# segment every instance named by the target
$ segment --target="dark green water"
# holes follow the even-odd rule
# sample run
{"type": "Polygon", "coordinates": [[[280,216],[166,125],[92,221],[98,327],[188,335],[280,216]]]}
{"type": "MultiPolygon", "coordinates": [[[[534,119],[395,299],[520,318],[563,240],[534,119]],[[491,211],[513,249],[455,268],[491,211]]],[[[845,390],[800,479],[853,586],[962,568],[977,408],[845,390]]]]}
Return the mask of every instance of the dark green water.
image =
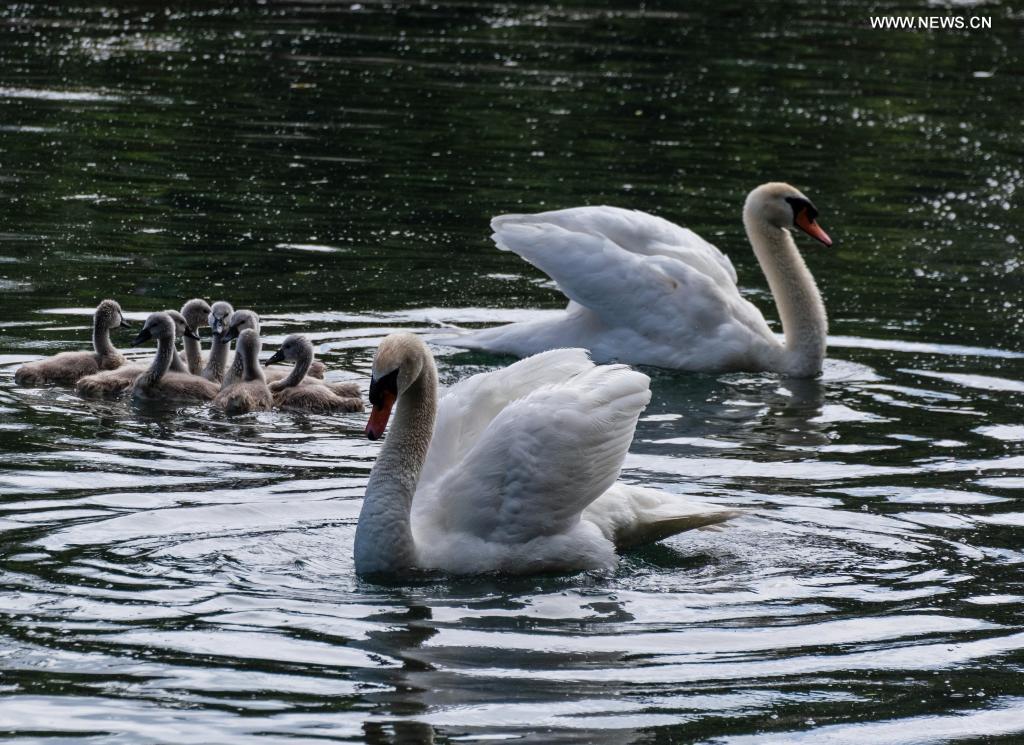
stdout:
{"type": "MultiPolygon", "coordinates": [[[[1024,508],[1024,352],[1022,314],[1024,16],[1008,3],[958,7],[957,14],[992,17],[992,30],[956,33],[871,31],[868,16],[948,12],[888,3],[755,3],[503,5],[470,2],[421,4],[340,3],[20,4],[0,10],[0,448],[0,732],[32,742],[460,742],[495,738],[531,742],[1017,742],[1024,734],[1024,508]],[[691,375],[652,371],[654,400],[639,428],[624,478],[749,511],[724,530],[679,537],[625,557],[616,573],[521,579],[486,577],[385,587],[356,580],[350,556],[355,520],[377,445],[360,437],[365,418],[264,415],[229,422],[200,408],[164,413],[82,401],[65,390],[14,387],[17,363],[86,343],[89,313],[101,297],[115,297],[137,318],[197,295],[260,311],[269,348],[297,329],[314,337],[333,377],[365,380],[377,339],[397,327],[431,332],[431,320],[490,325],[561,307],[565,300],[533,269],[488,241],[491,214],[605,203],[648,210],[695,229],[730,254],[745,288],[770,319],[776,314],[738,220],[746,191],[766,180],[790,180],[814,199],[834,248],[802,248],[827,300],[833,337],[823,380],[799,385],[765,375],[691,375]]],[[[508,361],[435,347],[446,383],[508,361]]]]}

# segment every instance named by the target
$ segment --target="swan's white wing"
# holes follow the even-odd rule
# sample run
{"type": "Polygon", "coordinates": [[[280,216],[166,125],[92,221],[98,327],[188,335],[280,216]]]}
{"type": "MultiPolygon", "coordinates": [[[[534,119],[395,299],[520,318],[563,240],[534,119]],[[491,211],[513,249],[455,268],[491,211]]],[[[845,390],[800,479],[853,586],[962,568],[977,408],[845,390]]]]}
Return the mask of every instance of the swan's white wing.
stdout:
{"type": "MultiPolygon", "coordinates": [[[[543,386],[504,407],[488,424],[458,462],[448,468],[442,479],[435,479],[424,496],[432,508],[423,516],[433,522],[441,533],[466,533],[494,543],[520,544],[540,536],[553,536],[569,530],[578,522],[581,512],[614,484],[631,441],[639,414],[650,400],[649,379],[624,365],[593,367],[560,383],[543,386]]],[[[414,501],[428,488],[421,484],[414,501]]]]}
{"type": "Polygon", "coordinates": [[[574,208],[533,214],[512,214],[495,217],[491,222],[495,241],[500,243],[503,230],[512,225],[554,225],[569,232],[606,238],[625,251],[643,256],[663,256],[677,260],[720,281],[736,284],[737,276],[730,259],[716,247],[692,231],[662,218],[640,211],[604,206],[574,208]]]}
{"type": "Polygon", "coordinates": [[[494,238],[499,248],[514,252],[549,275],[569,298],[594,313],[610,328],[625,327],[648,339],[678,345],[683,354],[688,341],[711,349],[693,350],[704,357],[710,352],[727,361],[733,355],[744,355],[757,343],[774,342],[771,332],[759,311],[739,294],[732,276],[706,256],[701,267],[666,254],[645,254],[625,249],[605,235],[572,231],[551,223],[498,222],[494,238]]]}
{"type": "Polygon", "coordinates": [[[584,349],[557,349],[529,357],[500,370],[478,374],[460,381],[448,389],[438,405],[433,435],[419,480],[420,490],[427,494],[433,482],[445,479],[448,470],[461,461],[470,447],[477,442],[481,434],[507,405],[543,386],[563,382],[594,367],[584,349]]]}

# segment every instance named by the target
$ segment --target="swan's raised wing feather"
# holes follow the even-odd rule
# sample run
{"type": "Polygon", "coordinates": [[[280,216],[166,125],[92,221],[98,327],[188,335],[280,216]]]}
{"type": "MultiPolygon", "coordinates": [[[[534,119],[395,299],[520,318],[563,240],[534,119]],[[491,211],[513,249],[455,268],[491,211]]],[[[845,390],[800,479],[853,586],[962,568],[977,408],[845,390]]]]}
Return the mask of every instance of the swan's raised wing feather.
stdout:
{"type": "Polygon", "coordinates": [[[571,208],[534,214],[512,214],[492,218],[491,225],[496,242],[504,229],[513,225],[554,225],[569,232],[607,238],[623,250],[643,256],[662,256],[682,262],[707,275],[736,284],[737,276],[730,259],[716,247],[692,231],[662,218],[641,211],[605,206],[571,208]]]}
{"type": "Polygon", "coordinates": [[[444,478],[448,470],[460,461],[495,417],[510,403],[525,396],[540,387],[564,381],[594,367],[585,350],[576,348],[551,350],[517,362],[505,368],[475,375],[458,382],[448,390],[438,404],[433,436],[420,477],[420,488],[429,487],[434,481],[444,478]]]}
{"type": "Polygon", "coordinates": [[[429,515],[445,533],[466,533],[496,543],[522,543],[537,537],[564,533],[578,521],[582,511],[615,482],[634,433],[637,419],[650,398],[648,377],[621,365],[592,367],[563,381],[543,386],[501,408],[465,451],[461,459],[428,486],[422,483],[413,504],[423,496],[430,506],[429,515]]]}
{"type": "Polygon", "coordinates": [[[703,262],[687,262],[666,254],[646,254],[626,249],[605,235],[572,231],[551,223],[523,222],[502,222],[493,237],[500,249],[513,251],[550,276],[570,299],[596,314],[609,328],[626,327],[649,339],[663,339],[668,328],[685,353],[685,339],[691,335],[698,344],[712,338],[722,356],[748,351],[753,341],[771,339],[771,332],[759,311],[739,294],[732,275],[705,256],[703,262]]]}

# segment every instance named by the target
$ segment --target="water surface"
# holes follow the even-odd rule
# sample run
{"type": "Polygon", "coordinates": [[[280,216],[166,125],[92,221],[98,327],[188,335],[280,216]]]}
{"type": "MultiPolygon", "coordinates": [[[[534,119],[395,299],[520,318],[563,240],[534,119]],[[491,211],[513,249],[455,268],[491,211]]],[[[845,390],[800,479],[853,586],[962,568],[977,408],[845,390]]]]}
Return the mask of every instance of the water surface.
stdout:
{"type": "MultiPolygon", "coordinates": [[[[10,6],[0,13],[0,191],[6,201],[0,247],[0,732],[30,742],[457,742],[498,739],[532,742],[1017,742],[1024,734],[1022,532],[1024,528],[1024,347],[1021,343],[1021,15],[997,3],[965,7],[963,13],[993,16],[993,30],[973,33],[881,33],[867,29],[868,14],[907,12],[891,4],[788,2],[786,11],[732,1],[708,3],[534,5],[274,2],[242,4],[65,3],[10,6]],[[17,389],[12,375],[19,362],[83,345],[95,302],[112,295],[136,318],[197,295],[260,311],[268,348],[295,330],[310,334],[335,377],[365,382],[376,341],[396,328],[436,335],[438,322],[480,326],[551,313],[565,302],[542,275],[488,241],[491,214],[603,203],[646,209],[696,229],[729,253],[753,302],[777,317],[738,220],[745,192],[765,179],[792,180],[814,199],[837,246],[828,251],[800,241],[828,303],[833,338],[823,379],[799,382],[758,374],[694,375],[651,370],[654,400],[641,421],[623,478],[746,511],[726,529],[683,535],[625,556],[615,572],[538,577],[426,578],[402,587],[362,582],[354,576],[350,549],[365,480],[379,446],[361,437],[364,416],[256,415],[228,421],[199,406],[178,411],[82,401],[66,389],[17,389]]],[[[445,384],[510,360],[434,345],[445,384]]]]}

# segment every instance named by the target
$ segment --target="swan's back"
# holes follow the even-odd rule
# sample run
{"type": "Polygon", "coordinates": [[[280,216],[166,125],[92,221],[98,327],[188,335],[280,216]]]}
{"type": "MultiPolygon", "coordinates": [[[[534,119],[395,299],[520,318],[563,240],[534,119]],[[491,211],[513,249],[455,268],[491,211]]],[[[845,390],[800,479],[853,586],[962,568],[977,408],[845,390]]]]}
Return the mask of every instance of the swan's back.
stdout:
{"type": "MultiPolygon", "coordinates": [[[[290,375],[291,370],[287,368],[275,367],[271,366],[264,369],[264,375],[268,383],[282,381],[290,375]]],[[[313,360],[306,374],[306,378],[316,380],[322,382],[326,371],[326,366],[319,360],[313,360]]]]}
{"type": "Polygon", "coordinates": [[[336,395],[343,398],[350,398],[361,399],[361,390],[358,383],[352,382],[336,382],[324,381],[323,385],[327,387],[336,395]]]}
{"type": "Polygon", "coordinates": [[[535,355],[502,369],[472,376],[457,383],[444,394],[438,405],[433,436],[427,457],[420,475],[420,488],[438,479],[443,479],[448,470],[455,466],[490,423],[506,406],[543,386],[563,382],[594,367],[584,349],[557,349],[535,355]]]}
{"type": "Polygon", "coordinates": [[[97,398],[116,397],[132,386],[135,379],[147,369],[147,365],[137,364],[127,364],[113,370],[107,370],[86,376],[78,380],[75,386],[76,393],[87,398],[97,398]]]}
{"type": "Polygon", "coordinates": [[[133,384],[133,396],[140,399],[159,400],[191,400],[212,401],[217,395],[220,389],[218,385],[204,378],[185,373],[173,372],[166,372],[155,385],[147,385],[144,381],[147,374],[140,375],[133,384]]]}
{"type": "Polygon", "coordinates": [[[46,384],[72,385],[82,378],[106,369],[114,369],[125,361],[119,354],[117,359],[111,358],[102,358],[94,352],[84,351],[60,352],[52,357],[24,364],[15,371],[15,382],[19,385],[28,386],[46,384]]]}
{"type": "Polygon", "coordinates": [[[230,415],[235,415],[247,413],[254,411],[269,411],[273,405],[273,398],[264,380],[254,380],[252,381],[242,381],[231,385],[219,391],[213,401],[213,405],[230,415]]]}
{"type": "Polygon", "coordinates": [[[273,391],[274,405],[280,409],[289,411],[326,414],[331,413],[348,413],[364,411],[364,406],[360,395],[348,396],[342,395],[318,380],[307,378],[297,385],[284,387],[273,391]]]}

